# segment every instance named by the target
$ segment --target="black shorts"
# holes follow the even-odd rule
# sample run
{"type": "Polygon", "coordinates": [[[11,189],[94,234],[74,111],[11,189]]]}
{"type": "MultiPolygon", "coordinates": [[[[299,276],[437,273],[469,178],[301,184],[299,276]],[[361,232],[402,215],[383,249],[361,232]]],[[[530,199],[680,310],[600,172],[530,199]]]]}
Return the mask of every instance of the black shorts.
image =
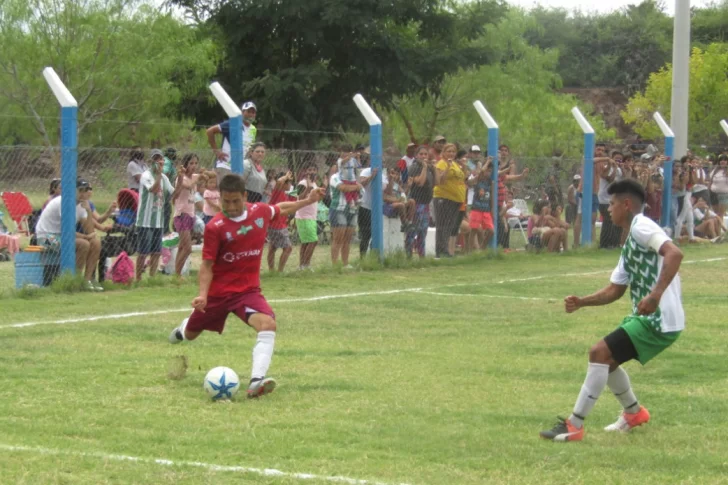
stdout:
{"type": "Polygon", "coordinates": [[[626,331],[621,326],[604,338],[604,340],[612,355],[613,360],[620,365],[633,359],[637,359],[638,355],[635,347],[626,331]]]}
{"type": "Polygon", "coordinates": [[[162,246],[163,231],[162,228],[153,228],[139,227],[137,230],[137,251],[140,255],[161,254],[162,246]]]}

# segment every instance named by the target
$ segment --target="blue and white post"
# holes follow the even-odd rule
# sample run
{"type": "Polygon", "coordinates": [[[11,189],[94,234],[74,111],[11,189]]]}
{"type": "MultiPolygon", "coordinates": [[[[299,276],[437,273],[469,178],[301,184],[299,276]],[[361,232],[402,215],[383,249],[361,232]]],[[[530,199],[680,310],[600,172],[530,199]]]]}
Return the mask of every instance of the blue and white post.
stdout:
{"type": "Polygon", "coordinates": [[[208,86],[212,93],[225,111],[229,118],[230,128],[230,139],[231,151],[230,156],[231,172],[237,174],[243,174],[243,156],[242,111],[217,81],[208,86]]]}
{"type": "Polygon", "coordinates": [[[367,190],[371,190],[372,238],[371,246],[372,250],[378,250],[380,261],[383,261],[385,256],[384,250],[383,225],[383,199],[382,176],[383,161],[382,134],[382,124],[381,120],[366,101],[361,94],[356,94],[353,99],[356,105],[370,126],[370,165],[372,170],[377,170],[377,175],[371,181],[367,190]]]}
{"type": "Polygon", "coordinates": [[[76,242],[76,188],[78,151],[77,140],[77,120],[78,104],[52,67],[46,67],[43,71],[43,76],[57,99],[61,107],[61,255],[60,266],[61,272],[68,272],[75,276],[76,242]]]}
{"type": "Polygon", "coordinates": [[[487,145],[488,149],[487,155],[493,159],[492,166],[492,174],[491,178],[492,182],[491,199],[493,211],[493,223],[494,227],[493,236],[490,243],[491,250],[497,249],[498,241],[499,219],[500,201],[498,199],[498,182],[499,162],[498,157],[499,131],[499,127],[493,118],[486,109],[480,100],[476,100],[473,105],[488,129],[488,141],[487,145]]]}
{"type": "Polygon", "coordinates": [[[584,167],[582,181],[583,188],[582,197],[582,229],[581,240],[583,246],[592,245],[592,210],[594,167],[595,131],[577,107],[574,107],[571,111],[584,134],[584,167]]]}
{"type": "Polygon", "coordinates": [[[662,202],[661,227],[671,227],[672,187],[673,166],[675,135],[672,129],[665,121],[659,112],[654,112],[653,117],[660,128],[665,138],[665,146],[664,153],[667,159],[664,163],[663,170],[663,193],[662,202]]]}
{"type": "Polygon", "coordinates": [[[725,119],[720,121],[720,125],[724,131],[727,137],[728,135],[728,121],[726,121],[725,119]]]}

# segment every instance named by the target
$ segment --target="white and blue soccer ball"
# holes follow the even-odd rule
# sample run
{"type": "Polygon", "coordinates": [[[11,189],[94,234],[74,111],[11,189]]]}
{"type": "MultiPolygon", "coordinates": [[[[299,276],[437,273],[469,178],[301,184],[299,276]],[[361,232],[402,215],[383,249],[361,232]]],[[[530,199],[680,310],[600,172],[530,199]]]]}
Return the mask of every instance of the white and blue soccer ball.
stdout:
{"type": "Polygon", "coordinates": [[[231,368],[220,366],[209,371],[205,377],[203,387],[210,397],[215,401],[232,399],[240,388],[240,381],[238,376],[231,368]]]}

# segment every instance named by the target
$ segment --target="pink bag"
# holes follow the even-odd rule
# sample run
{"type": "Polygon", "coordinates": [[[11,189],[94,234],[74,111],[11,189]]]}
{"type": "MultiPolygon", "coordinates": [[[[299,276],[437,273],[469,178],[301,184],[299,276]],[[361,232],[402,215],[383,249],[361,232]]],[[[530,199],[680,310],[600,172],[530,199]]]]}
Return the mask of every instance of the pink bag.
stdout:
{"type": "Polygon", "coordinates": [[[113,283],[130,284],[133,280],[135,272],[135,267],[134,263],[126,252],[122,251],[116,259],[111,268],[111,279],[113,283]]]}

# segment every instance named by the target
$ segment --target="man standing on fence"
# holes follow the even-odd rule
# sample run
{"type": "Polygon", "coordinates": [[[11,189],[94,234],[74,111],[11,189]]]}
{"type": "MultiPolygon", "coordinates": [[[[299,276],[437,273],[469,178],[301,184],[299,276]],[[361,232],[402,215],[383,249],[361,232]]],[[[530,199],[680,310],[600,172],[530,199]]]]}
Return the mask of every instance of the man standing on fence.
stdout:
{"type": "MultiPolygon", "coordinates": [[[[230,124],[228,119],[216,125],[210,127],[206,131],[209,144],[216,157],[216,168],[218,183],[219,184],[223,177],[231,172],[230,153],[231,155],[230,132],[230,124]],[[223,140],[221,149],[218,148],[215,138],[217,134],[222,134],[223,140]]],[[[255,142],[257,134],[257,128],[252,124],[256,121],[257,110],[256,106],[252,101],[244,102],[241,107],[243,114],[243,128],[242,132],[243,146],[243,150],[242,159],[246,159],[248,148],[255,142]]]]}

